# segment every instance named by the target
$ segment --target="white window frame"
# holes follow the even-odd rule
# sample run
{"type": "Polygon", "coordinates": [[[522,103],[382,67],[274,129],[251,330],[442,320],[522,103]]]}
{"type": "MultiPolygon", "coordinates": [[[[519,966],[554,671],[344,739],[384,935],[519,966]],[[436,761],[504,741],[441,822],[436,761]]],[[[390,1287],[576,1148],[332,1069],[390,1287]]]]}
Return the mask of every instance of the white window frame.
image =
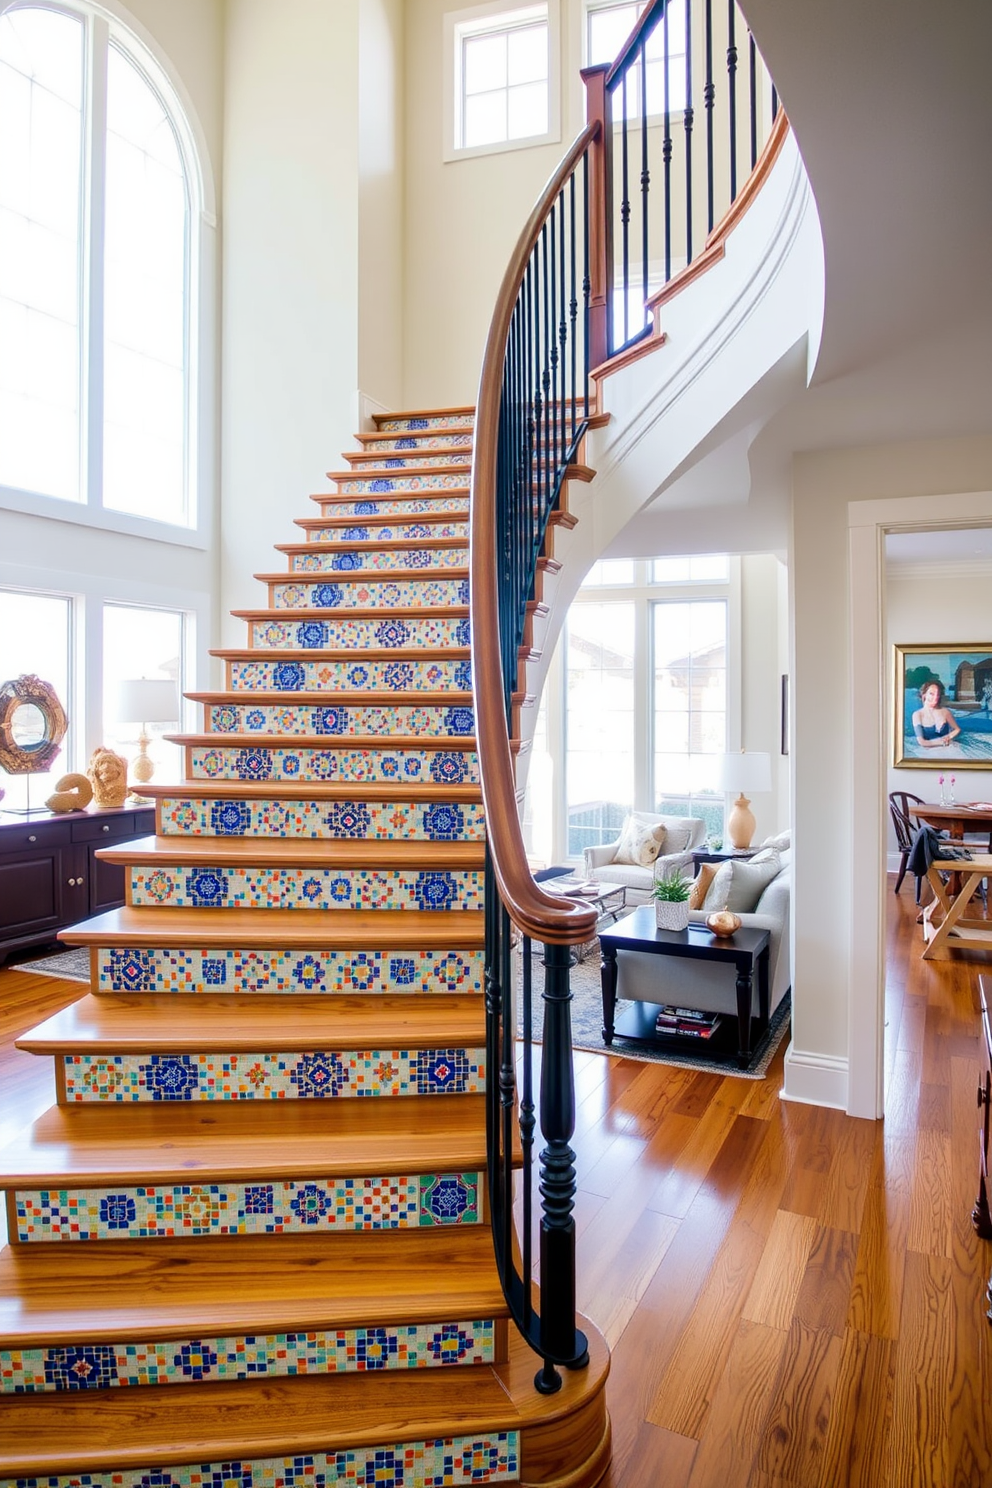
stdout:
{"type": "MultiPolygon", "coordinates": [[[[624,0],[586,0],[583,12],[582,41],[582,54],[584,67],[590,65],[589,54],[589,18],[592,13],[612,9],[619,6],[624,0]]],[[[619,93],[615,93],[614,100],[613,128],[616,132],[622,125],[622,113],[619,107],[619,93]]],[[[685,109],[684,98],[682,103],[673,106],[668,114],[669,119],[677,122],[682,120],[685,109]]],[[[648,111],[646,117],[650,123],[656,123],[665,117],[662,109],[648,111]]],[[[641,6],[637,17],[639,21],[650,0],[634,0],[641,6]]],[[[681,56],[683,60],[683,73],[685,51],[670,53],[670,59],[681,56]]],[[[638,110],[631,116],[636,124],[641,115],[638,110]]]]}
{"type": "Polygon", "coordinates": [[[205,142],[189,101],[171,75],[154,41],[115,0],[101,5],[92,0],[17,0],[2,6],[3,12],[41,8],[78,18],[85,28],[83,142],[81,307],[82,351],[80,400],[81,440],[81,496],[77,501],[0,484],[0,508],[202,549],[210,547],[213,518],[213,318],[216,215],[205,142]],[[175,132],[183,166],[188,201],[185,299],[185,404],[184,501],[186,520],[180,524],[118,511],[102,504],[103,233],[104,147],[94,148],[106,121],[106,51],[112,42],[139,71],[162,103],[175,132]]]}
{"type": "Polygon", "coordinates": [[[509,3],[505,0],[491,0],[491,3],[444,15],[444,51],[446,78],[444,90],[442,159],[447,162],[512,151],[560,141],[560,31],[559,0],[541,0],[538,4],[509,3]],[[467,147],[458,143],[462,136],[463,85],[462,80],[462,46],[464,40],[472,35],[509,28],[528,13],[537,19],[542,12],[548,27],[548,129],[543,134],[467,147]]]}

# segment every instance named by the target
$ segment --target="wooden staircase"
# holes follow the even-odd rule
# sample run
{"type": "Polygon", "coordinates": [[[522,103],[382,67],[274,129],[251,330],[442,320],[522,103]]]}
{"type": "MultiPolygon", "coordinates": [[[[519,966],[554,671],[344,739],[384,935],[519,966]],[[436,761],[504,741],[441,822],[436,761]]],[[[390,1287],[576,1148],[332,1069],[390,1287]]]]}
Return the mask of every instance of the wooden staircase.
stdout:
{"type": "Polygon", "coordinates": [[[147,787],[157,804],[157,835],[102,854],[126,867],[127,906],[64,932],[64,941],[91,949],[91,994],[17,1040],[19,1047],[53,1059],[59,1102],[0,1157],[11,1239],[0,1260],[0,1488],[335,1488],[339,1485],[439,1488],[464,1484],[595,1485],[608,1467],[607,1348],[588,1323],[591,1361],[550,1398],[532,1388],[537,1361],[509,1323],[487,1226],[483,964],[484,835],[469,658],[467,517],[473,410],[383,416],[301,526],[304,540],[281,546],[288,570],[263,574],[265,607],[245,612],[247,646],[223,652],[225,689],[192,694],[203,706],[203,732],[184,737],[185,781],[147,787]]]}

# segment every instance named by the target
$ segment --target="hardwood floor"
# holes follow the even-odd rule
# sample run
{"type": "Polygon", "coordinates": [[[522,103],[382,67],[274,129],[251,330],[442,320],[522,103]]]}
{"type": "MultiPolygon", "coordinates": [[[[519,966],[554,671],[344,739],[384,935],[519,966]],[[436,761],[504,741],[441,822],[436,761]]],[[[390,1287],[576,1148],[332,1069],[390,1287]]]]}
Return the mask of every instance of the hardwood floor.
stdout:
{"type": "MultiPolygon", "coordinates": [[[[615,1457],[603,1488],[987,1488],[992,1482],[992,1328],[984,1316],[992,1243],[977,1239],[969,1217],[977,1188],[979,1043],[976,977],[992,960],[982,952],[939,963],[922,961],[913,895],[906,884],[901,895],[888,894],[886,1116],[880,1123],[851,1120],[842,1113],[780,1102],[782,1050],[764,1080],[755,1082],[590,1054],[577,1054],[579,1307],[602,1327],[614,1352],[609,1396],[615,1457]]],[[[12,1037],[86,991],[80,984],[54,983],[14,969],[0,972],[0,1135],[4,1139],[53,1100],[50,1061],[12,1049],[12,1037]]]]}

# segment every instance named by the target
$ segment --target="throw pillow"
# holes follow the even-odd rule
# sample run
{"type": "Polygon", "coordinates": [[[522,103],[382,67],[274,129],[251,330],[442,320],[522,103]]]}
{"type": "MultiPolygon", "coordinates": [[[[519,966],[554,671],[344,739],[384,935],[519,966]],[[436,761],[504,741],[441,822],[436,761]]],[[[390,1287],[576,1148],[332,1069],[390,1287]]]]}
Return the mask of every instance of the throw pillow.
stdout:
{"type": "Polygon", "coordinates": [[[726,908],[741,915],[754,912],[765,888],[781,870],[781,861],[777,853],[770,852],[764,861],[757,864],[755,860],[731,859],[720,865],[707,893],[702,908],[708,912],[726,908]]]}
{"type": "Polygon", "coordinates": [[[665,840],[666,856],[685,852],[688,848],[692,833],[692,828],[688,826],[669,826],[665,840]]]}
{"type": "Polygon", "coordinates": [[[631,814],[625,819],[614,859],[617,863],[635,866],[650,867],[658,857],[666,836],[666,830],[663,824],[646,822],[631,814]]]}
{"type": "Polygon", "coordinates": [[[791,844],[791,829],[786,829],[785,831],[767,838],[762,842],[761,847],[782,850],[790,848],[791,844]]]}
{"type": "Polygon", "coordinates": [[[696,877],[693,881],[690,891],[689,904],[690,910],[698,910],[702,908],[709,888],[715,876],[720,865],[713,863],[703,863],[700,867],[696,877]]]}

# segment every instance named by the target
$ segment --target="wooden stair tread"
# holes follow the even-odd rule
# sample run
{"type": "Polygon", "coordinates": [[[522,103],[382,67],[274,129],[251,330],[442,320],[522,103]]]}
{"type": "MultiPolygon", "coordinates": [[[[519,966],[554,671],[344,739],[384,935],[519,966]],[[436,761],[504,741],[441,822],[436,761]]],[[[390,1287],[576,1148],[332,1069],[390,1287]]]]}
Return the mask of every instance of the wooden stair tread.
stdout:
{"type": "Polygon", "coordinates": [[[286,570],[275,572],[257,572],[252,575],[255,580],[269,584],[284,583],[298,584],[307,583],[317,585],[332,582],[336,584],[377,582],[382,583],[395,583],[416,580],[432,582],[440,578],[458,580],[466,578],[469,573],[468,565],[441,568],[397,568],[389,569],[361,568],[345,570],[286,570]]]}
{"type": "MultiPolygon", "coordinates": [[[[432,408],[404,409],[372,413],[372,417],[378,428],[385,422],[407,421],[420,418],[436,418],[445,415],[453,415],[458,417],[475,416],[477,406],[473,405],[444,405],[432,408]]],[[[398,430],[402,434],[427,431],[398,430]]],[[[462,425],[462,429],[470,429],[472,425],[462,425]]]]}
{"type": "Polygon", "coordinates": [[[157,907],[122,906],[62,931],[59,937],[65,944],[83,946],[137,946],[284,949],[366,949],[373,943],[378,949],[479,949],[484,943],[484,914],[480,911],[465,911],[455,914],[401,910],[392,912],[341,910],[330,916],[309,916],[292,909],[174,909],[165,914],[157,907]]]}
{"type": "MultiPolygon", "coordinates": [[[[329,613],[350,619],[382,619],[387,616],[398,616],[405,619],[438,618],[438,606],[372,606],[333,608],[329,613]]],[[[231,610],[231,617],[248,620],[312,620],[317,607],[299,608],[269,608],[231,610]]],[[[383,655],[398,657],[411,654],[426,655],[428,649],[395,648],[371,648],[337,648],[341,655],[352,659],[383,655]]],[[[316,657],[327,658],[334,648],[307,648],[297,653],[281,646],[277,651],[280,658],[301,654],[312,659],[316,657]]],[[[446,604],[443,608],[444,614],[467,618],[470,612],[467,605],[446,604]]],[[[456,648],[439,648],[440,654],[450,657],[456,648]]],[[[422,577],[426,570],[415,570],[416,574],[422,577]]],[[[212,650],[213,655],[226,654],[212,650]]],[[[277,576],[284,581],[287,575],[277,576]]],[[[328,618],[322,611],[320,618],[328,618]]],[[[254,648],[256,653],[265,648],[254,648]]]]}
{"type": "Polygon", "coordinates": [[[174,995],[117,993],[112,996],[87,994],[16,1039],[16,1047],[35,1054],[167,1052],[171,1054],[216,1051],[251,1054],[264,1052],[481,1045],[485,1040],[484,1000],[473,995],[338,994],[324,997],[307,994],[197,994],[182,999],[180,1014],[174,995]]]}
{"type": "Polygon", "coordinates": [[[84,1340],[227,1336],[233,1333],[278,1332],[459,1318],[505,1317],[507,1308],[498,1283],[491,1237],[485,1225],[449,1226],[418,1229],[199,1239],[19,1245],[0,1251],[0,1347],[25,1348],[84,1340]]]}
{"type": "MultiPolygon", "coordinates": [[[[333,514],[320,517],[294,518],[294,524],[306,530],[317,529],[329,526],[339,526],[346,529],[361,525],[373,529],[377,527],[395,525],[398,514],[403,521],[401,514],[379,512],[358,516],[351,514],[333,514]]],[[[466,519],[467,511],[463,513],[444,511],[431,511],[412,514],[407,520],[411,520],[417,525],[436,525],[466,519]]],[[[351,539],[325,540],[334,548],[339,549],[343,540],[350,543],[351,539]]],[[[406,538],[398,540],[406,543],[422,540],[406,538]]],[[[456,537],[455,542],[465,541],[456,537]]]]}
{"type": "Polygon", "coordinates": [[[184,1385],[141,1390],[114,1389],[63,1393],[60,1397],[20,1395],[4,1401],[4,1430],[0,1450],[0,1473],[13,1478],[69,1471],[119,1469],[195,1462],[279,1457],[308,1448],[316,1451],[511,1430],[542,1424],[568,1431],[569,1419],[603,1391],[609,1368],[608,1349],[597,1331],[580,1318],[590,1342],[590,1365],[583,1370],[563,1371],[562,1389],[552,1397],[540,1395],[532,1387],[537,1358],[511,1328],[508,1361],[501,1366],[331,1375],[212,1384],[196,1390],[184,1385]]]}
{"type": "MultiPolygon", "coordinates": [[[[417,465],[410,467],[370,466],[359,471],[352,469],[325,472],[327,478],[338,482],[357,479],[390,480],[402,485],[403,479],[418,478],[424,475],[452,475],[470,472],[471,466],[471,455],[467,453],[465,458],[460,458],[440,465],[417,465]]],[[[372,496],[392,494],[386,491],[364,493],[372,496]]],[[[346,493],[353,495],[359,493],[346,493]]]]}
{"type": "MultiPolygon", "coordinates": [[[[398,704],[420,707],[470,705],[474,695],[469,691],[453,689],[449,691],[424,691],[400,696],[394,691],[354,691],[347,694],[347,706],[387,706],[394,709],[398,704]]],[[[327,698],[325,693],[293,691],[271,691],[253,690],[249,693],[219,690],[185,692],[184,696],[192,701],[221,704],[226,703],[257,707],[261,705],[312,707],[316,696],[327,698]]],[[[342,701],[340,695],[334,701],[342,701]]]]}
{"type": "MultiPolygon", "coordinates": [[[[151,798],[170,798],[175,796],[215,798],[234,797],[241,799],[267,798],[274,795],[281,799],[336,800],[349,801],[371,799],[398,803],[448,801],[475,803],[481,799],[481,786],[470,784],[437,784],[430,782],[413,785],[370,781],[329,784],[325,782],[273,781],[214,781],[198,779],[188,779],[169,785],[152,782],[141,786],[142,795],[151,798]]],[[[291,747],[289,741],[299,736],[280,736],[291,747]]],[[[382,739],[387,740],[393,736],[383,735],[382,739]]],[[[349,736],[321,736],[340,738],[349,736]]]]}
{"type": "Polygon", "coordinates": [[[0,1153],[0,1187],[101,1186],[131,1182],[236,1182],[377,1174],[389,1176],[426,1171],[455,1172],[480,1170],[485,1167],[485,1095],[440,1096],[398,1099],[210,1103],[134,1104],[122,1121],[120,1109],[94,1103],[52,1107],[0,1153]]]}
{"type": "Polygon", "coordinates": [[[128,864],[149,864],[153,863],[252,866],[276,864],[282,867],[353,867],[372,868],[398,867],[418,868],[428,861],[433,868],[472,869],[482,866],[484,850],[480,842],[429,842],[406,839],[391,840],[272,838],[206,838],[192,837],[147,837],[97,850],[100,857],[106,861],[128,864]]]}
{"type": "MultiPolygon", "coordinates": [[[[338,491],[311,494],[311,499],[321,504],[336,504],[393,499],[411,500],[438,499],[448,500],[462,496],[465,500],[465,511],[468,512],[469,482],[447,487],[410,489],[394,481],[394,489],[386,491],[362,491],[354,492],[338,491]]],[[[355,479],[354,472],[340,472],[340,479],[355,479]]],[[[386,472],[390,477],[401,476],[403,471],[386,472]]],[[[363,521],[365,514],[356,514],[354,520],[363,521]]],[[[418,472],[408,472],[408,476],[414,477],[418,472]]],[[[450,467],[445,473],[453,473],[450,467]]],[[[421,514],[417,513],[418,521],[421,514]]]]}
{"type": "MultiPolygon", "coordinates": [[[[356,652],[347,648],[333,647],[314,649],[245,647],[211,649],[209,654],[220,659],[240,661],[319,661],[325,663],[337,660],[355,662],[356,652]]],[[[364,648],[360,654],[363,659],[436,662],[443,660],[466,660],[470,658],[470,647],[428,647],[364,648]]],[[[324,686],[301,696],[322,698],[327,702],[330,696],[342,702],[364,694],[340,692],[330,695],[324,686]]],[[[264,617],[283,616],[290,612],[269,610],[249,613],[264,617]]],[[[236,694],[247,702],[256,698],[255,690],[247,689],[236,694]]],[[[420,693],[410,692],[401,695],[410,699],[418,698],[420,693]]],[[[445,613],[457,612],[461,607],[446,606],[445,613]]],[[[423,610],[423,616],[436,615],[436,611],[423,610]]],[[[406,612],[408,617],[417,617],[417,612],[406,612]]],[[[375,611],[374,615],[381,616],[383,611],[375,611]]]]}

